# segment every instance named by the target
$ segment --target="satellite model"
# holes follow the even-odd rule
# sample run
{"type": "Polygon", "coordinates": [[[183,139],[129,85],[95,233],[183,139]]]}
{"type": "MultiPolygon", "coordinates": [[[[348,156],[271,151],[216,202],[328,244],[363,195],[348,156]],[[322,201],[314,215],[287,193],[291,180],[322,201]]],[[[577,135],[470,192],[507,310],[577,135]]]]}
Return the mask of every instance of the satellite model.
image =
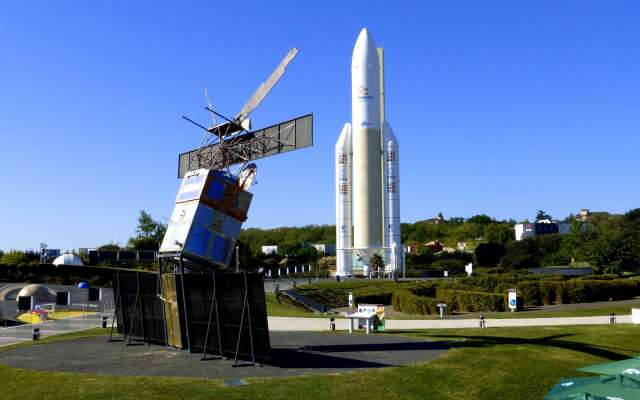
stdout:
{"type": "Polygon", "coordinates": [[[295,46],[288,53],[264,83],[260,85],[235,117],[229,119],[214,110],[205,87],[205,95],[208,105],[204,108],[211,114],[211,126],[207,127],[183,116],[187,120],[203,130],[203,138],[198,148],[179,155],[178,176],[183,179],[165,237],[160,248],[160,254],[172,258],[178,255],[183,256],[189,261],[188,268],[198,270],[209,267],[226,268],[231,259],[242,224],[247,218],[252,195],[248,190],[255,181],[257,170],[253,160],[305,147],[312,146],[312,113],[262,129],[251,131],[250,115],[260,104],[283,75],[287,67],[297,54],[295,46]],[[223,123],[218,123],[218,118],[222,119],[223,123]]]}
{"type": "Polygon", "coordinates": [[[255,92],[234,118],[227,118],[214,111],[205,88],[212,125],[206,127],[188,118],[184,118],[204,130],[200,147],[179,155],[178,175],[182,180],[170,221],[159,252],[157,274],[139,271],[114,273],[115,316],[118,322],[118,330],[130,344],[132,339],[146,343],[153,343],[201,353],[203,361],[210,354],[216,358],[233,357],[237,367],[239,358],[250,360],[250,365],[269,359],[270,349],[263,276],[257,273],[237,273],[222,271],[229,265],[242,224],[247,218],[253,195],[248,190],[255,181],[257,168],[253,160],[305,147],[312,146],[313,115],[309,114],[262,129],[251,131],[249,116],[279,80],[298,51],[294,47],[269,77],[255,92]],[[217,117],[225,121],[217,124],[217,117]]]}

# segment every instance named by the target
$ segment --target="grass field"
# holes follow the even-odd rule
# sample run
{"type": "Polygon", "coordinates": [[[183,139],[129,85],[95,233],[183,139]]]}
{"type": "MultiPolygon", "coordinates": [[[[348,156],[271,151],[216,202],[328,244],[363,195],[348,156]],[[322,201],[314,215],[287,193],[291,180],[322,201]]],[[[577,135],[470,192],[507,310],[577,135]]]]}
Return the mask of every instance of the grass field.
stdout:
{"type": "MultiPolygon", "coordinates": [[[[178,398],[201,399],[284,399],[397,399],[540,399],[560,378],[585,375],[574,370],[578,367],[599,362],[622,359],[637,354],[640,346],[640,337],[637,327],[629,325],[612,326],[589,326],[444,330],[405,332],[401,334],[429,339],[450,341],[452,348],[444,355],[429,362],[405,367],[396,367],[333,375],[262,379],[248,379],[249,386],[226,388],[220,380],[144,377],[115,377],[62,373],[52,373],[10,368],[0,364],[0,399],[42,399],[169,399],[178,398]]],[[[104,331],[94,330],[78,334],[51,338],[41,341],[62,340],[70,337],[104,334],[104,331]]],[[[30,343],[16,346],[38,345],[30,343]]],[[[11,346],[0,350],[7,351],[11,346]]]]}
{"type": "Polygon", "coordinates": [[[298,305],[285,295],[280,295],[280,303],[277,301],[274,293],[265,293],[265,297],[267,308],[267,313],[269,316],[292,317],[327,317],[324,315],[316,314],[303,307],[298,305]]]}

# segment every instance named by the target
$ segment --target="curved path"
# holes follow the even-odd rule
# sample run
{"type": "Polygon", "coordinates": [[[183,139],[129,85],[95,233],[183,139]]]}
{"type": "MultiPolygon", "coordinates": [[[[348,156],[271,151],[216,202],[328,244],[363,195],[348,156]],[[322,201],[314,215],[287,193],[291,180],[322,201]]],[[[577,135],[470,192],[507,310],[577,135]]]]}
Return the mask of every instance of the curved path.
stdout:
{"type": "MultiPolygon", "coordinates": [[[[486,319],[485,327],[515,327],[538,326],[581,325],[598,325],[610,323],[609,316],[592,316],[590,317],[576,317],[501,319],[486,319]]],[[[441,320],[386,320],[386,330],[440,329],[479,328],[479,319],[443,319],[441,320]]],[[[285,317],[268,317],[269,329],[273,331],[328,331],[330,327],[330,318],[307,318],[285,317]]],[[[348,320],[340,318],[335,320],[336,330],[348,330],[348,320]]],[[[617,323],[631,323],[631,315],[621,315],[616,317],[617,323]]]]}

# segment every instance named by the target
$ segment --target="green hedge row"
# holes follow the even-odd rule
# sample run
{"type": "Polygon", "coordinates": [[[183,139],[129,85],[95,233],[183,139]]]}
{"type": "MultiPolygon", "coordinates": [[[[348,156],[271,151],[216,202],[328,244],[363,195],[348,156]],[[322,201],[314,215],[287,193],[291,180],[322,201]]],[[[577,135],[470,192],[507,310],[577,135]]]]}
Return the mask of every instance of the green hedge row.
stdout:
{"type": "MultiPolygon", "coordinates": [[[[526,306],[539,306],[543,304],[555,304],[584,303],[602,301],[631,299],[640,295],[640,280],[634,279],[618,279],[592,280],[594,279],[572,279],[564,281],[543,280],[541,281],[528,281],[522,282],[516,285],[518,297],[522,297],[523,301],[526,306]]],[[[503,285],[497,288],[498,293],[505,294],[507,290],[503,285]]]]}
{"type": "Polygon", "coordinates": [[[382,304],[387,305],[392,304],[392,299],[394,291],[381,289],[374,291],[357,291],[354,294],[354,301],[356,304],[361,303],[378,304],[382,304]]]}
{"type": "Polygon", "coordinates": [[[108,287],[112,287],[112,276],[116,269],[99,267],[79,266],[64,265],[56,266],[52,264],[0,264],[0,281],[9,282],[22,282],[51,284],[74,285],[81,281],[87,281],[93,286],[108,287]]]}
{"type": "Polygon", "coordinates": [[[504,296],[500,294],[474,291],[452,290],[438,290],[437,297],[446,304],[448,309],[452,311],[472,312],[487,311],[505,311],[505,301],[504,296]]]}
{"type": "Polygon", "coordinates": [[[409,314],[418,314],[420,315],[435,314],[439,313],[438,306],[439,301],[432,297],[418,296],[409,290],[401,289],[393,292],[392,304],[395,311],[397,311],[409,314]]]}

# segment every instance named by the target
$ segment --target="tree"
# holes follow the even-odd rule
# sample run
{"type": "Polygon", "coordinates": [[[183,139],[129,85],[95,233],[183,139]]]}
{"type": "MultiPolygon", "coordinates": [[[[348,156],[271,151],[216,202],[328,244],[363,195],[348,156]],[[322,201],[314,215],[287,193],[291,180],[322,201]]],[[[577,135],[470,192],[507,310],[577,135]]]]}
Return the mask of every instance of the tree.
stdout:
{"type": "Polygon", "coordinates": [[[369,261],[371,269],[371,271],[384,270],[385,266],[384,265],[384,261],[380,255],[379,254],[375,254],[373,255],[372,255],[369,261]]]}
{"type": "Polygon", "coordinates": [[[15,264],[28,263],[29,259],[25,252],[15,250],[11,250],[8,252],[3,254],[0,260],[0,264],[15,264]]]}
{"type": "Polygon", "coordinates": [[[164,224],[153,219],[150,214],[141,209],[138,219],[138,224],[136,230],[136,236],[129,239],[128,243],[128,247],[139,250],[158,250],[166,232],[167,226],[164,224]]]}
{"type": "Polygon", "coordinates": [[[322,272],[325,271],[335,271],[336,269],[336,257],[334,256],[326,256],[321,258],[320,258],[317,265],[318,265],[318,270],[322,272]]]}
{"type": "Polygon", "coordinates": [[[507,244],[505,253],[500,262],[500,266],[507,270],[512,269],[521,269],[539,267],[540,265],[537,250],[536,242],[531,239],[527,239],[520,241],[512,241],[507,244]]]}
{"type": "Polygon", "coordinates": [[[603,235],[592,241],[588,244],[589,261],[598,266],[598,272],[605,273],[621,273],[629,269],[634,264],[633,244],[630,238],[619,234],[614,234],[610,235],[603,235]]]}
{"type": "Polygon", "coordinates": [[[97,248],[99,250],[111,251],[115,251],[120,250],[120,246],[116,243],[110,242],[110,243],[102,245],[97,248]]]}
{"type": "Polygon", "coordinates": [[[503,256],[506,250],[505,246],[503,244],[494,242],[490,242],[488,243],[482,243],[477,246],[474,253],[475,257],[475,261],[478,267],[496,267],[500,262],[501,257],[503,256]]]}
{"type": "Polygon", "coordinates": [[[480,225],[488,225],[494,222],[494,220],[490,217],[484,214],[478,214],[480,215],[475,215],[468,219],[467,222],[472,223],[474,223],[480,225]]]}
{"type": "Polygon", "coordinates": [[[542,210],[538,210],[537,214],[536,215],[536,221],[547,220],[551,221],[552,219],[552,217],[548,214],[546,213],[542,210]]]}
{"type": "Polygon", "coordinates": [[[499,223],[493,223],[495,224],[485,225],[484,230],[483,239],[488,242],[494,242],[503,244],[503,245],[513,240],[514,240],[514,230],[513,226],[509,224],[499,223]]]}

